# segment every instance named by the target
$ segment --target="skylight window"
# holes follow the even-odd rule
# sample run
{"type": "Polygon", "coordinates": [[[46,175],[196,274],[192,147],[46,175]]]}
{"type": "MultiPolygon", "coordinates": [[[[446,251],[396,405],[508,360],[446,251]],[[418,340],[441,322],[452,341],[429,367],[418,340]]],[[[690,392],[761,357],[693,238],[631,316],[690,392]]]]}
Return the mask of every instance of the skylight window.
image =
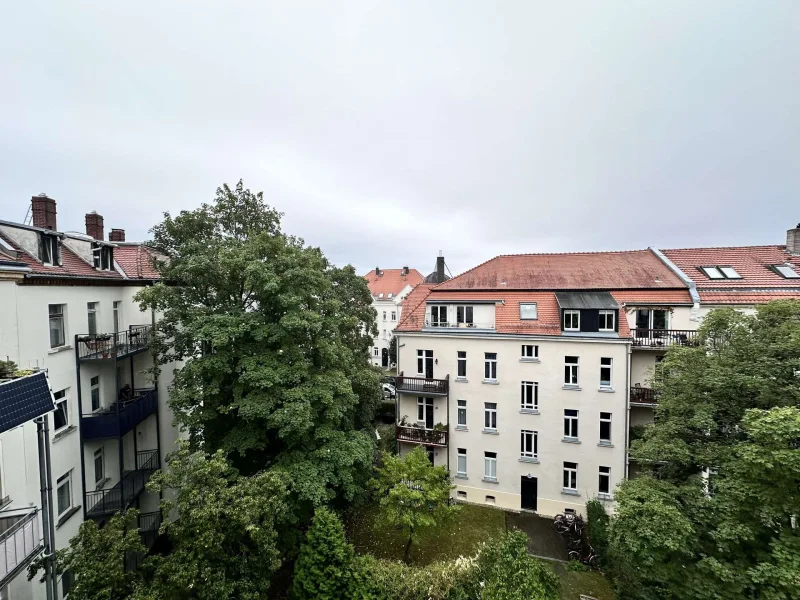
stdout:
{"type": "Polygon", "coordinates": [[[720,270],[726,278],[731,279],[741,279],[742,277],[733,267],[723,266],[719,268],[720,270]]]}
{"type": "Polygon", "coordinates": [[[742,279],[742,277],[732,266],[703,266],[698,268],[709,278],[714,280],[729,279],[742,279]]]}
{"type": "Polygon", "coordinates": [[[379,293],[379,298],[383,298],[384,296],[384,294],[383,293],[379,293]]]}
{"type": "Polygon", "coordinates": [[[781,275],[785,278],[791,279],[795,279],[800,278],[800,274],[797,273],[792,266],[788,264],[782,265],[773,265],[773,268],[781,275]]]}

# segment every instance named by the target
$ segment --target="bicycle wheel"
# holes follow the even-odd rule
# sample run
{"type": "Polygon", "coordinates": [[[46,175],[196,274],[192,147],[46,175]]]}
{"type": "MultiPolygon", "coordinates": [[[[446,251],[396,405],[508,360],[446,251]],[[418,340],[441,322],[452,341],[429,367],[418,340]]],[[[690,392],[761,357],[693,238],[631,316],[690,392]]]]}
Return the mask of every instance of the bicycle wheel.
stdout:
{"type": "Polygon", "coordinates": [[[568,558],[569,560],[573,560],[580,561],[581,557],[579,552],[573,550],[573,551],[568,552],[568,558]]]}

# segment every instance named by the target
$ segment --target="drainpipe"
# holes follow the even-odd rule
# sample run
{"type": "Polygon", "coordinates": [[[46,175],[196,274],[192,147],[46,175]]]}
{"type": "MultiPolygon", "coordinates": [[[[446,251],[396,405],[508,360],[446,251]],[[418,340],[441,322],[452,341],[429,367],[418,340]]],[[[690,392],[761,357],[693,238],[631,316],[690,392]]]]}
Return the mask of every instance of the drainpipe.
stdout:
{"type": "Polygon", "coordinates": [[[78,337],[76,334],[75,339],[76,369],[78,408],[78,422],[80,441],[81,477],[81,485],[83,520],[87,520],[87,504],[85,475],[85,455],[84,440],[81,426],[83,413],[82,408],[81,364],[79,354],[79,348],[78,337]]]}
{"type": "Polygon", "coordinates": [[[625,392],[626,404],[626,409],[625,413],[626,417],[625,427],[624,466],[624,478],[628,480],[629,474],[629,446],[630,412],[630,391],[631,387],[630,374],[630,370],[632,355],[632,344],[630,343],[626,344],[627,351],[626,370],[626,388],[625,392]]]}
{"type": "Polygon", "coordinates": [[[55,553],[55,544],[54,523],[52,503],[52,478],[50,450],[49,430],[46,415],[36,418],[39,462],[39,471],[42,513],[42,519],[45,563],[45,586],[47,600],[57,600],[58,596],[57,587],[57,575],[55,553]]]}

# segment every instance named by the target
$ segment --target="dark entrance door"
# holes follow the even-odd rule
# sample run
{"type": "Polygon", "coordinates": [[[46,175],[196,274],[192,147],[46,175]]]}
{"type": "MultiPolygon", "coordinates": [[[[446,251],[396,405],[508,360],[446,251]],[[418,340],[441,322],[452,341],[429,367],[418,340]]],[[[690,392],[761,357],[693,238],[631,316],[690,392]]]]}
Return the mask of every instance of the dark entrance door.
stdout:
{"type": "Polygon", "coordinates": [[[428,458],[431,464],[434,464],[434,447],[430,446],[426,446],[426,450],[428,458]]]}
{"type": "Polygon", "coordinates": [[[526,510],[537,511],[537,492],[538,482],[536,477],[521,476],[521,508],[526,510]]]}
{"type": "Polygon", "coordinates": [[[384,368],[388,368],[389,364],[389,352],[387,348],[383,348],[382,351],[382,367],[384,368]]]}

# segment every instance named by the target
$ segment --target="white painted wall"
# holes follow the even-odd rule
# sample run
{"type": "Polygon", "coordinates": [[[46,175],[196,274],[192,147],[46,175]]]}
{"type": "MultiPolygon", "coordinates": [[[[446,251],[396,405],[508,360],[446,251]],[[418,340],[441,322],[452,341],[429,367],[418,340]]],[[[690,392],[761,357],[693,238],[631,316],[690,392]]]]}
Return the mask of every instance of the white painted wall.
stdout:
{"type": "Polygon", "coordinates": [[[370,356],[372,364],[380,367],[382,363],[383,348],[388,349],[395,329],[401,318],[401,307],[402,301],[413,288],[407,284],[398,294],[390,299],[386,297],[381,299],[374,296],[372,305],[376,312],[376,318],[375,323],[378,330],[378,335],[373,338],[373,345],[370,351],[370,356]],[[393,311],[395,314],[395,319],[391,319],[393,311]]]}

